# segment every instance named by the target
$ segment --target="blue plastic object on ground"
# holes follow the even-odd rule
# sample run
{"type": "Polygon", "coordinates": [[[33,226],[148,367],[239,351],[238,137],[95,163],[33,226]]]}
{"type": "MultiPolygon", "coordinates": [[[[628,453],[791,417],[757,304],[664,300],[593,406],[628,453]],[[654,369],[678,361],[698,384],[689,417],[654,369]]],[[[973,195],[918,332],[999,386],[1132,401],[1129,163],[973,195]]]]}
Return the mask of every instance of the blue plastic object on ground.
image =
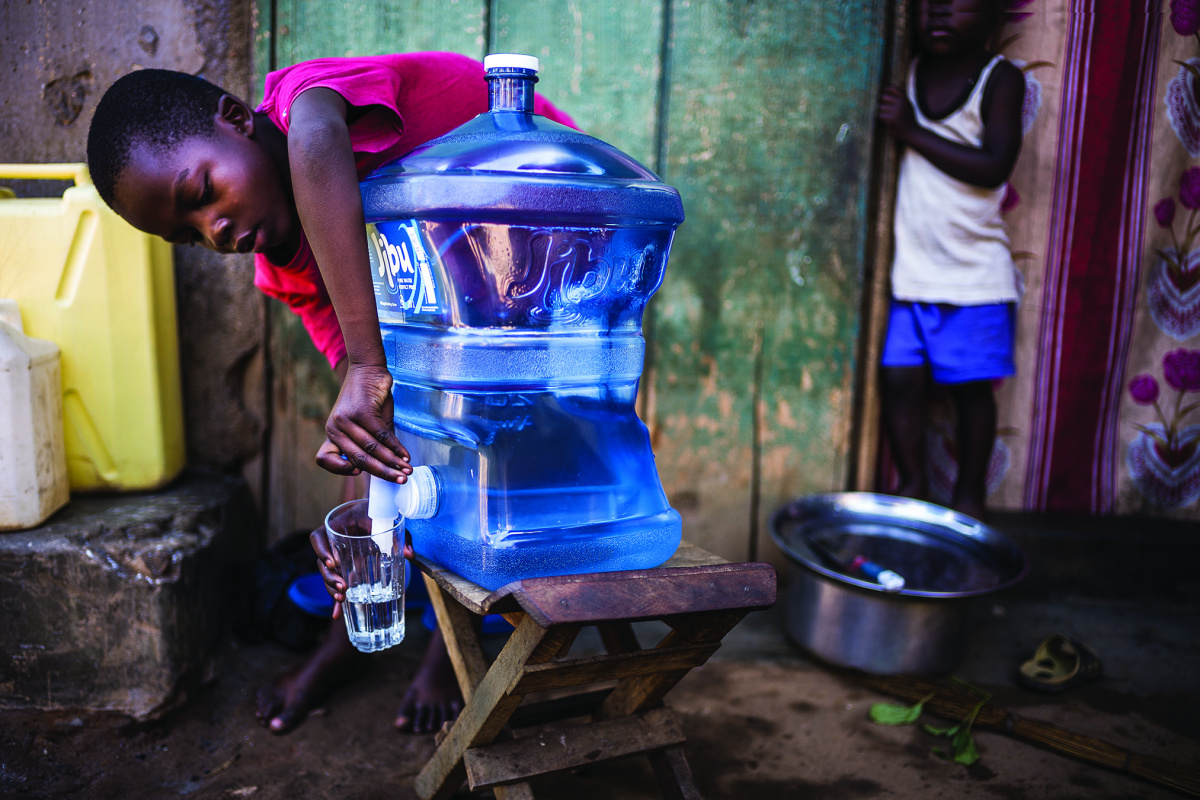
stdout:
{"type": "Polygon", "coordinates": [[[287,592],[289,599],[298,607],[307,613],[317,616],[330,617],[334,606],[334,601],[327,591],[323,579],[319,573],[311,573],[300,577],[293,581],[287,592]]]}
{"type": "Polygon", "coordinates": [[[532,113],[534,72],[502,61],[488,68],[492,110],[375,172],[361,184],[377,304],[394,390],[396,431],[419,465],[432,466],[438,481],[438,510],[432,518],[406,520],[416,551],[490,590],[527,577],[655,567],[670,557],[680,543],[681,517],[669,506],[658,478],[647,431],[633,410],[645,352],[640,320],[647,301],[661,283],[675,229],[684,217],[679,195],[636,160],[607,144],[532,113]]]}

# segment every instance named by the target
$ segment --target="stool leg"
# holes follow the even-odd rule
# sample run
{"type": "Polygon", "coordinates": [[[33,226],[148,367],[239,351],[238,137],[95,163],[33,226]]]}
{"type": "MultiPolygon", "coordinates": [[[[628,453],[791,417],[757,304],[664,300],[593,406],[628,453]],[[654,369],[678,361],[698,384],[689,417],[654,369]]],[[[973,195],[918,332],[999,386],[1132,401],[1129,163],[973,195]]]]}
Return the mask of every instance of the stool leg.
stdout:
{"type": "MultiPolygon", "coordinates": [[[[690,668],[624,678],[620,681],[596,714],[596,719],[609,719],[649,709],[661,702],[666,693],[682,679],[690,668]]],[[[673,621],[674,628],[659,644],[655,649],[688,644],[719,643],[723,636],[743,618],[747,612],[738,611],[695,615],[686,619],[673,621]]]]}
{"type": "Polygon", "coordinates": [[[445,593],[432,577],[422,574],[447,649],[464,701],[469,702],[477,686],[487,671],[486,661],[480,644],[476,621],[473,614],[445,593]]]}
{"type": "Polygon", "coordinates": [[[534,800],[534,798],[531,787],[529,783],[518,783],[505,786],[494,787],[493,790],[496,800],[534,800]]]}
{"type": "Polygon", "coordinates": [[[606,651],[610,654],[616,654],[634,652],[642,649],[637,637],[630,623],[625,622],[617,623],[603,623],[596,625],[596,627],[606,651]]]}
{"type": "Polygon", "coordinates": [[[702,796],[694,784],[691,771],[686,759],[682,746],[674,746],[648,755],[661,790],[666,800],[703,800],[702,796]]]}
{"type": "Polygon", "coordinates": [[[467,749],[492,742],[500,732],[524,696],[510,692],[522,675],[526,664],[552,659],[571,630],[564,628],[548,632],[527,616],[514,632],[496,660],[478,685],[445,739],[416,778],[415,786],[418,796],[425,800],[445,800],[459,788],[466,776],[463,758],[467,749]]]}

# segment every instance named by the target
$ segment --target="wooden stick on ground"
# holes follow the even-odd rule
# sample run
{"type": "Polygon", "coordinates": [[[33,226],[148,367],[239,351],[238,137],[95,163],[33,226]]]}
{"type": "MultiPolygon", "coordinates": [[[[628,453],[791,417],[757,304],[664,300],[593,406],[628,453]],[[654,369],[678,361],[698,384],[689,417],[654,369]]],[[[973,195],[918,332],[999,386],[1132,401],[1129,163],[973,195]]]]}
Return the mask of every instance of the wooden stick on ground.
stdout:
{"type": "MultiPolygon", "coordinates": [[[[992,703],[984,703],[975,720],[974,727],[999,731],[1089,763],[1128,773],[1192,796],[1200,797],[1200,770],[1132,752],[1095,738],[1068,730],[1037,719],[1021,717],[992,703]]],[[[926,710],[949,719],[961,720],[979,703],[979,698],[952,683],[900,676],[887,677],[855,674],[854,679],[880,692],[915,702],[929,695],[934,695],[925,705],[926,710]]]]}

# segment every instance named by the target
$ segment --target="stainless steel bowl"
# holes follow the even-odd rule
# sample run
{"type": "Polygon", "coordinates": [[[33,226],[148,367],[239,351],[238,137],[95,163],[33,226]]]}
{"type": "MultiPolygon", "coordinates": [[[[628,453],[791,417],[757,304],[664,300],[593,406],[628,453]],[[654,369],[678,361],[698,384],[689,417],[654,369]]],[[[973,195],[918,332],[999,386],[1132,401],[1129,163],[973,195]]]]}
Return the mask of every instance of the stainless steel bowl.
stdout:
{"type": "Polygon", "coordinates": [[[1022,550],[997,531],[965,515],[929,503],[873,493],[844,493],[802,497],[778,509],[770,523],[771,536],[791,561],[782,612],[788,632],[795,642],[825,661],[878,674],[934,674],[949,671],[963,655],[965,614],[971,598],[996,592],[1021,580],[1028,573],[1028,562],[1022,550]],[[899,592],[888,592],[868,577],[836,564],[836,560],[848,561],[858,555],[904,576],[906,585],[899,592]]]}

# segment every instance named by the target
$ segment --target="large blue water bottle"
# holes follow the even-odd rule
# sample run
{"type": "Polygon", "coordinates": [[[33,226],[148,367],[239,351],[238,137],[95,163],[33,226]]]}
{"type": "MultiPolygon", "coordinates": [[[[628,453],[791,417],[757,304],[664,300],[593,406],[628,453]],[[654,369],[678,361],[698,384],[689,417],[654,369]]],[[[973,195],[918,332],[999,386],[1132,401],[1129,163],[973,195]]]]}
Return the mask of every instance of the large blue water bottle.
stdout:
{"type": "Polygon", "coordinates": [[[486,58],[490,111],[371,174],[361,185],[378,311],[394,390],[396,432],[420,467],[399,501],[418,553],[491,590],[518,578],[655,567],[670,557],[681,540],[681,520],[667,501],[657,474],[647,430],[635,414],[634,403],[645,354],[640,322],[646,303],[661,283],[675,229],[684,218],[679,193],[631,157],[594,138],[532,113],[538,59],[515,54],[486,58]]]}

